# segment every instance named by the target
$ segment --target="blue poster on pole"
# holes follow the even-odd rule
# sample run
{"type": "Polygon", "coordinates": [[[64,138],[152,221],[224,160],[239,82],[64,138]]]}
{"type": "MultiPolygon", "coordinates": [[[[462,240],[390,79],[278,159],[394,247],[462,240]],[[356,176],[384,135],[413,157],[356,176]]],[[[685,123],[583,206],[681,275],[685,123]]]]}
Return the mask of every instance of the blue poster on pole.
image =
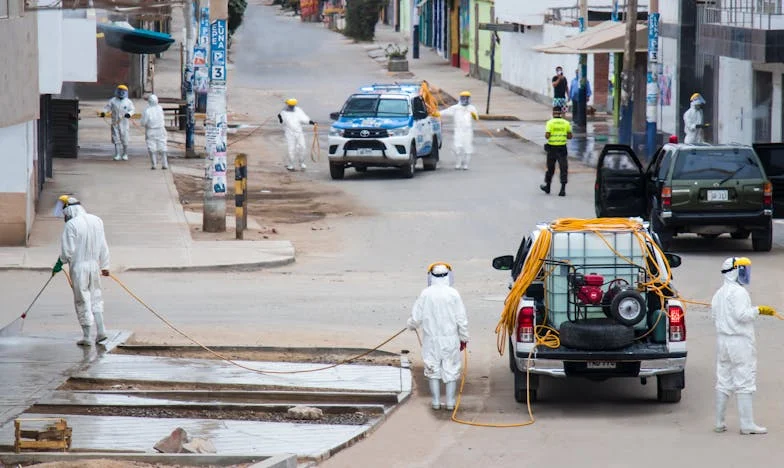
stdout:
{"type": "Polygon", "coordinates": [[[210,49],[211,53],[210,68],[210,77],[212,81],[226,81],[225,59],[227,35],[226,19],[219,19],[211,24],[210,39],[210,49]]]}
{"type": "Polygon", "coordinates": [[[206,48],[208,47],[210,40],[210,19],[209,8],[201,8],[200,13],[199,30],[198,43],[199,47],[206,48]]]}
{"type": "Polygon", "coordinates": [[[648,19],[648,60],[651,62],[658,62],[659,36],[659,13],[652,13],[648,19]]]}

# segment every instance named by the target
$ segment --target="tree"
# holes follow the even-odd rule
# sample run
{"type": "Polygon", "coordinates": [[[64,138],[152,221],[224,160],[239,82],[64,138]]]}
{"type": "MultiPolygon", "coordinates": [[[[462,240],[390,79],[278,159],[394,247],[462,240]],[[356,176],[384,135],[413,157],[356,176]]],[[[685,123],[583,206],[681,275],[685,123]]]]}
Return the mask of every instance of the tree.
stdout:
{"type": "Polygon", "coordinates": [[[350,0],[346,7],[346,27],[344,31],[345,35],[359,41],[373,41],[375,30],[375,26],[378,21],[380,13],[387,4],[387,0],[350,0]]]}
{"type": "Polygon", "coordinates": [[[231,43],[231,38],[242,23],[245,11],[247,7],[247,0],[228,0],[228,24],[229,46],[231,43]]]}

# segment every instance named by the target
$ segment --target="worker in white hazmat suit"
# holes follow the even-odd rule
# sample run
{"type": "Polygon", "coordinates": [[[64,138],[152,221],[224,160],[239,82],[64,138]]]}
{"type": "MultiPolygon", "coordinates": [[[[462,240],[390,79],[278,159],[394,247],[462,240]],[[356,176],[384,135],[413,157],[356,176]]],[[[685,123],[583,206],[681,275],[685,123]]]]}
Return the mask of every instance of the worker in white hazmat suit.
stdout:
{"type": "Polygon", "coordinates": [[[754,322],[758,315],[774,315],[776,310],[767,306],[753,307],[749,294],[743,286],[750,283],[751,261],[744,257],[725,259],[722,266],[723,284],[713,297],[711,307],[717,334],[716,403],[716,417],[715,432],[722,432],[726,431],[725,416],[727,401],[732,393],[736,394],[741,434],[765,434],[768,429],[756,425],[754,421],[752,401],[752,396],[756,389],[756,354],[754,322]]]}
{"type": "Polygon", "coordinates": [[[155,171],[158,160],[160,160],[162,169],[168,169],[167,146],[167,133],[165,127],[165,121],[163,109],[158,103],[158,97],[153,94],[148,97],[148,106],[143,113],[141,119],[141,123],[145,130],[145,135],[148,152],[151,160],[151,169],[155,171]]]}
{"type": "Polygon", "coordinates": [[[285,132],[288,148],[287,158],[285,162],[287,170],[294,171],[297,162],[302,170],[306,170],[305,158],[306,148],[304,132],[302,126],[306,124],[316,125],[301,108],[297,106],[298,102],[296,99],[289,99],[285,101],[286,107],[283,111],[278,114],[279,122],[284,125],[285,132]]]}
{"type": "Polygon", "coordinates": [[[454,410],[457,381],[461,374],[462,364],[460,353],[465,347],[469,339],[467,318],[465,308],[459,293],[452,286],[452,267],[444,263],[435,263],[428,268],[428,287],[423,290],[413,307],[411,316],[407,323],[409,329],[414,330],[421,327],[423,331],[422,344],[422,355],[424,363],[424,375],[428,379],[432,396],[432,409],[440,409],[440,384],[443,379],[446,387],[446,409],[454,410]]]}
{"type": "Polygon", "coordinates": [[[115,147],[115,151],[114,160],[128,160],[128,149],[130,120],[135,111],[134,103],[128,97],[128,88],[124,85],[119,85],[116,90],[115,95],[106,105],[103,112],[101,113],[101,117],[105,117],[107,112],[111,112],[111,126],[112,142],[115,147]]]}
{"type": "Polygon", "coordinates": [[[459,103],[441,111],[441,116],[454,116],[454,149],[456,156],[456,163],[455,168],[460,169],[467,170],[474,150],[473,145],[473,125],[472,120],[478,120],[477,109],[470,103],[471,93],[467,91],[460,92],[459,103]]]}
{"type": "Polygon", "coordinates": [[[103,303],[100,276],[109,276],[109,252],[105,236],[103,222],[99,217],[87,213],[76,198],[64,195],[59,198],[55,214],[57,216],[63,215],[66,222],[62,237],[61,253],[52,271],[53,275],[62,270],[64,264],[69,264],[76,312],[83,334],[83,338],[76,343],[81,346],[92,346],[93,324],[97,329],[95,343],[101,343],[107,339],[103,317],[103,303]]]}
{"type": "Polygon", "coordinates": [[[703,130],[706,126],[704,122],[703,109],[705,102],[704,98],[698,93],[694,93],[690,99],[690,108],[684,113],[683,117],[685,133],[684,143],[689,144],[704,143],[704,137],[703,130]]]}

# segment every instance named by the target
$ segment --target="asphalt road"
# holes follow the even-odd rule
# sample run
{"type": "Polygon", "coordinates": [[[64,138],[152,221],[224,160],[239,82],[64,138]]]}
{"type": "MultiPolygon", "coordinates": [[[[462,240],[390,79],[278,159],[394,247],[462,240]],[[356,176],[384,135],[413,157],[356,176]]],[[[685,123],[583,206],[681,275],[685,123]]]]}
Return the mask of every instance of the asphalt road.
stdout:
{"type": "MultiPolygon", "coordinates": [[[[364,176],[349,170],[344,181],[330,182],[325,160],[304,174],[316,183],[335,184],[377,214],[327,219],[329,230],[314,232],[314,245],[291,266],[259,273],[123,274],[128,285],[177,324],[208,343],[307,346],[372,346],[403,327],[413,301],[426,284],[425,267],[434,260],[448,261],[455,267],[456,285],[467,305],[471,335],[469,368],[462,417],[472,420],[509,423],[528,419],[524,406],[514,402],[507,357],[497,355],[494,333],[509,277],[489,267],[494,255],[513,254],[522,236],[538,222],[563,217],[593,217],[593,171],[573,163],[566,198],[540,193],[543,157],[540,148],[520,141],[478,134],[474,161],[468,172],[451,170],[450,138],[442,153],[445,163],[436,172],[418,172],[413,180],[401,179],[394,170],[371,170],[364,176]]],[[[784,364],[784,324],[764,317],[758,327],[759,369],[756,402],[757,422],[770,428],[770,436],[740,437],[733,403],[728,411],[729,432],[719,435],[712,433],[714,332],[706,308],[688,308],[689,357],[686,389],[680,404],[666,405],[655,402],[655,380],[644,386],[634,379],[600,382],[544,379],[534,411],[537,421],[532,427],[509,429],[474,428],[449,422],[446,412],[432,413],[420,375],[418,393],[366,440],[335,455],[324,466],[499,466],[503,464],[602,467],[768,466],[780,458],[779,434],[784,433],[781,368],[784,364]]],[[[346,94],[367,82],[385,78],[377,65],[363,55],[361,48],[318,26],[273,16],[274,10],[251,5],[236,44],[234,85],[258,97],[235,104],[258,119],[277,111],[281,97],[295,95],[315,119],[326,121],[329,112],[338,109],[346,94]]],[[[674,249],[684,256],[683,266],[675,271],[675,282],[685,297],[707,301],[721,282],[719,267],[725,256],[747,255],[755,262],[751,292],[755,303],[784,307],[780,276],[783,247],[766,254],[751,253],[750,243],[722,238],[709,243],[695,237],[677,240],[674,249]]],[[[127,297],[116,285],[106,284],[108,326],[135,330],[140,341],[183,342],[127,297]]],[[[46,292],[28,318],[27,331],[34,334],[78,329],[64,279],[46,292]]],[[[18,316],[46,278],[45,274],[0,272],[4,299],[0,317],[4,323],[18,316]]],[[[419,365],[417,339],[409,332],[385,349],[410,349],[419,365]]],[[[271,134],[267,144],[281,152],[279,136],[271,134]]]]}

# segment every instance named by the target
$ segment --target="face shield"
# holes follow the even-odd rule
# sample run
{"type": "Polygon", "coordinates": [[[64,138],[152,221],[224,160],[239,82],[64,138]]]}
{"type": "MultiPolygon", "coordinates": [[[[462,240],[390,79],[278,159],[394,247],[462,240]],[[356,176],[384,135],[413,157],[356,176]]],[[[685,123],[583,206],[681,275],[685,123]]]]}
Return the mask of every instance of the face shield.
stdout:
{"type": "Polygon", "coordinates": [[[459,99],[459,103],[464,106],[466,106],[470,104],[470,96],[460,96],[459,99]]]}
{"type": "MultiPolygon", "coordinates": [[[[737,276],[737,282],[742,285],[746,285],[750,284],[751,274],[751,260],[746,257],[733,257],[726,260],[721,271],[725,275],[732,272],[736,272],[737,276]]],[[[732,279],[731,275],[728,276],[732,279]]]]}
{"type": "Polygon", "coordinates": [[[454,283],[454,277],[451,265],[442,262],[438,262],[430,265],[427,270],[428,286],[431,286],[434,282],[438,282],[442,281],[447,283],[451,287],[454,283]]]}
{"type": "Polygon", "coordinates": [[[116,97],[120,99],[124,99],[128,97],[128,91],[124,89],[118,88],[115,93],[116,97]]]}
{"type": "Polygon", "coordinates": [[[692,100],[692,105],[698,109],[702,109],[704,106],[706,102],[703,97],[699,95],[692,100]]]}
{"type": "Polygon", "coordinates": [[[751,270],[751,265],[745,266],[738,266],[738,283],[742,285],[750,285],[751,270]]]}

